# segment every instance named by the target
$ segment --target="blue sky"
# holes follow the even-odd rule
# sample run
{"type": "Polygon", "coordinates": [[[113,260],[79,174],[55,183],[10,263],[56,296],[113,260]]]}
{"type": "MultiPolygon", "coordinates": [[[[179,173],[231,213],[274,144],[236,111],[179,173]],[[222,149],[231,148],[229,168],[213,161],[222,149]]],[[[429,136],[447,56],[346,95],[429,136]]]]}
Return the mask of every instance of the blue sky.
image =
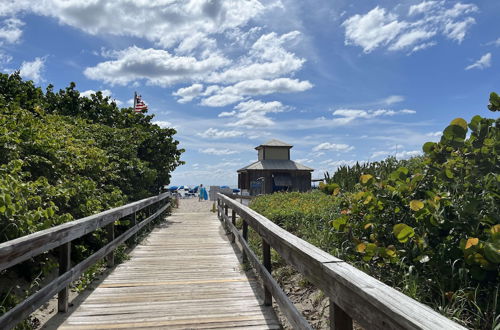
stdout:
{"type": "Polygon", "coordinates": [[[322,177],[325,170],[333,172],[337,166],[362,161],[376,161],[391,155],[404,158],[419,154],[423,143],[439,139],[439,133],[453,118],[462,117],[468,120],[475,114],[492,117],[486,108],[489,92],[500,90],[500,2],[496,0],[472,1],[408,1],[236,0],[199,0],[183,1],[161,0],[88,0],[60,1],[3,0],[0,9],[0,69],[4,72],[21,71],[22,76],[44,87],[51,82],[57,89],[66,87],[73,80],[84,95],[102,89],[122,106],[130,106],[134,91],[140,92],[159,126],[175,127],[178,132],[176,136],[186,150],[182,159],[187,162],[173,173],[172,184],[236,184],[236,170],[256,160],[255,146],[274,138],[293,144],[292,158],[314,169],[313,177],[322,177]]]}

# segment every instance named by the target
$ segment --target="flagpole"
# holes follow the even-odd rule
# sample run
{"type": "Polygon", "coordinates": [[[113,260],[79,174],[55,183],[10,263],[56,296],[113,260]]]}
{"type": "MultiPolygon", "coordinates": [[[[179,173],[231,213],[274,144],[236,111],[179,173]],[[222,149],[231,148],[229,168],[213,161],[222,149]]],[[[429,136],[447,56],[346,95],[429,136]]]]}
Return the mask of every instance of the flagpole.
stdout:
{"type": "Polygon", "coordinates": [[[137,92],[135,90],[134,95],[134,105],[133,110],[135,113],[136,109],[137,96],[137,92]]]}

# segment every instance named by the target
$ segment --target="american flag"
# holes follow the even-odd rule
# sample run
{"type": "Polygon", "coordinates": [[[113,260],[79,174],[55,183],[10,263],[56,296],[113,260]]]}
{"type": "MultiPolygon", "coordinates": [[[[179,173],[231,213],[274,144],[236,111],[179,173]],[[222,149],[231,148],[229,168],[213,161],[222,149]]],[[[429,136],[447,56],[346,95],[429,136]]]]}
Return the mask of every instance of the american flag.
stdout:
{"type": "Polygon", "coordinates": [[[147,110],[148,108],[147,106],[142,99],[141,95],[139,95],[135,94],[134,111],[137,113],[141,113],[147,110]]]}

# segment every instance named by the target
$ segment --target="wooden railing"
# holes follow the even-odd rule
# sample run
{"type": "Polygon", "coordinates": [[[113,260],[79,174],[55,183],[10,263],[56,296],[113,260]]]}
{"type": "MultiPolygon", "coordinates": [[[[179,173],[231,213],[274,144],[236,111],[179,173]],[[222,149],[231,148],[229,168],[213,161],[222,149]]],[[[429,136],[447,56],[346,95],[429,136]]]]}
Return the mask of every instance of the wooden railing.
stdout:
{"type": "Polygon", "coordinates": [[[244,260],[248,260],[259,274],[264,284],[264,304],[270,305],[272,296],[294,329],[312,329],[307,322],[297,310],[271,275],[270,248],[275,249],[286,262],[306,277],[330,299],[330,324],[332,329],[352,329],[353,320],[366,329],[466,329],[424,305],[379,281],[350,265],[286,231],[263,216],[229,197],[219,193],[217,201],[219,218],[231,233],[233,242],[236,237],[243,249],[244,260]],[[262,239],[262,264],[247,243],[249,225],[262,239]],[[236,213],[242,220],[242,233],[235,227],[236,213]],[[231,217],[227,212],[231,208],[231,217]]]}
{"type": "Polygon", "coordinates": [[[23,320],[39,307],[58,293],[58,310],[65,313],[68,309],[69,284],[80,277],[85,270],[106,256],[108,267],[114,264],[113,250],[149,223],[165,212],[170,205],[169,199],[170,193],[163,194],[135,202],[94,215],[60,225],[0,244],[0,271],[15,265],[49,250],[59,247],[59,276],[35,293],[5,313],[0,318],[0,329],[10,329],[23,320]],[[76,239],[94,231],[99,228],[105,228],[107,232],[108,243],[89,257],[72,267],[70,258],[71,252],[71,242],[76,239]],[[118,220],[132,214],[132,226],[115,239],[114,230],[114,223],[118,220]],[[146,210],[148,214],[147,218],[137,223],[136,212],[146,210]]]}

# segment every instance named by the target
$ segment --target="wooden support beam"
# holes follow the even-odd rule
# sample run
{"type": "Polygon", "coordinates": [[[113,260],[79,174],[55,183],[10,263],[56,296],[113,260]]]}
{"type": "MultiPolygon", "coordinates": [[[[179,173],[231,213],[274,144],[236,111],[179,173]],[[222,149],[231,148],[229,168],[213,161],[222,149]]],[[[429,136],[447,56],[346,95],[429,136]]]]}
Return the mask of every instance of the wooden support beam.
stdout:
{"type": "MultiPolygon", "coordinates": [[[[248,224],[243,218],[242,227],[242,236],[245,241],[248,241],[248,224]]],[[[242,257],[243,263],[247,263],[248,261],[245,250],[243,250],[242,255],[242,257]]]]}
{"type": "MultiPolygon", "coordinates": [[[[262,240],[262,247],[263,261],[263,265],[269,273],[270,275],[272,270],[271,267],[271,253],[270,246],[263,238],[262,240]]],[[[269,306],[273,305],[272,304],[272,295],[270,290],[265,286],[264,287],[264,305],[269,306]]]]}
{"type": "MultiPolygon", "coordinates": [[[[114,223],[112,223],[106,226],[107,236],[108,243],[111,243],[115,238],[114,223]]],[[[113,250],[106,256],[107,264],[108,267],[110,268],[114,266],[114,250],[113,250]]]]}
{"type": "MultiPolygon", "coordinates": [[[[59,276],[65,273],[71,269],[71,242],[67,242],[59,247],[59,276]]],[[[58,312],[62,313],[66,313],[68,311],[69,301],[69,284],[68,284],[58,292],[58,312]]]]}
{"type": "Polygon", "coordinates": [[[330,311],[330,330],[353,330],[353,325],[352,318],[343,310],[332,300],[330,300],[329,313],[330,311]]]}

